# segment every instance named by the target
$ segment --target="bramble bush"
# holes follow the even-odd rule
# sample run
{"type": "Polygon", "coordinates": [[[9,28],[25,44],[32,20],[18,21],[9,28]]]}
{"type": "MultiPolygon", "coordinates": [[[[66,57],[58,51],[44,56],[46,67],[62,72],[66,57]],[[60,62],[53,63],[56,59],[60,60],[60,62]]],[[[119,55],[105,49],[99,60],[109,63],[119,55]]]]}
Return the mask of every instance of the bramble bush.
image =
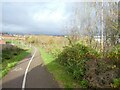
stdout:
{"type": "Polygon", "coordinates": [[[99,57],[99,54],[94,50],[81,44],[75,44],[71,46],[65,46],[63,51],[59,54],[57,60],[58,60],[60,64],[64,65],[66,68],[67,72],[71,74],[75,80],[83,81],[82,83],[81,81],[82,86],[84,82],[84,88],[86,85],[87,87],[87,83],[85,84],[86,81],[83,80],[84,74],[85,76],[86,66],[86,62],[91,59],[95,59],[99,57]]]}
{"type": "Polygon", "coordinates": [[[61,65],[65,66],[65,68],[68,73],[68,74],[72,75],[72,76],[75,80],[80,82],[80,84],[83,88],[90,87],[94,88],[95,87],[100,87],[98,88],[105,87],[111,87],[112,82],[115,82],[112,84],[116,87],[118,86],[119,82],[114,81],[114,79],[119,77],[119,73],[120,69],[115,67],[114,69],[113,67],[114,63],[118,65],[118,61],[120,60],[119,50],[120,50],[118,46],[114,48],[113,49],[108,55],[109,59],[114,61],[113,63],[111,60],[112,64],[106,61],[108,61],[105,57],[101,57],[102,55],[93,49],[91,48],[78,43],[77,44],[69,45],[70,46],[65,46],[63,50],[58,56],[56,59],[61,65]]]}
{"type": "Polygon", "coordinates": [[[3,50],[2,51],[2,62],[5,62],[3,61],[8,60],[14,56],[19,54],[19,53],[23,50],[15,46],[12,46],[11,44],[11,48],[7,48],[3,50]]]}
{"type": "Polygon", "coordinates": [[[115,46],[109,53],[108,52],[107,58],[115,65],[120,68],[120,45],[115,46]]]}

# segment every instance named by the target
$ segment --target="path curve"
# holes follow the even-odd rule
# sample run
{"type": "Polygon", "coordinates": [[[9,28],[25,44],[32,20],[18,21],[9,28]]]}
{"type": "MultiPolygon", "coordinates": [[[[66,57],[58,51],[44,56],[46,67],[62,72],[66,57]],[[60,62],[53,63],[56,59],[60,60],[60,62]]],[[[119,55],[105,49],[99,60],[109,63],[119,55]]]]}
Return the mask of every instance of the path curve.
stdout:
{"type": "Polygon", "coordinates": [[[5,89],[3,88],[22,88],[23,86],[23,81],[24,79],[25,78],[24,87],[27,88],[59,88],[59,84],[58,86],[57,80],[56,82],[52,74],[48,72],[48,71],[45,65],[44,64],[39,51],[36,47],[35,51],[32,52],[32,56],[30,56],[26,58],[21,61],[11,70],[10,71],[2,80],[2,86],[3,90],[5,89]],[[29,66],[27,72],[26,77],[23,76],[25,76],[26,69],[28,65],[29,63],[29,66]],[[30,62],[31,59],[31,64],[30,62]]]}

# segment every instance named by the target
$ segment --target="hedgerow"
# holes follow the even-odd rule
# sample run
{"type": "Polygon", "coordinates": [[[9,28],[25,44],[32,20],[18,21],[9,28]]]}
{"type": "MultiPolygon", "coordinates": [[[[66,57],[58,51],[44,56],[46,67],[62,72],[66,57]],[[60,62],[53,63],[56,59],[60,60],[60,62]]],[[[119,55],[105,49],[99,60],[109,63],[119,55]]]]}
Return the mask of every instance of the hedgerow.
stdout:
{"type": "MultiPolygon", "coordinates": [[[[70,73],[73,77],[74,79],[82,81],[81,84],[85,83],[83,82],[88,82],[83,80],[84,78],[85,73],[86,69],[86,63],[88,60],[95,59],[99,57],[99,54],[94,50],[81,44],[75,44],[71,46],[65,46],[63,51],[59,54],[57,59],[60,63],[61,64],[65,66],[68,73],[70,73]]],[[[86,85],[83,87],[87,86],[87,84],[83,84],[86,85]]]]}
{"type": "Polygon", "coordinates": [[[63,50],[58,56],[56,59],[61,65],[65,66],[65,68],[68,73],[68,74],[72,75],[73,79],[80,82],[80,85],[83,87],[100,87],[98,88],[107,87],[112,87],[112,83],[114,85],[118,86],[119,81],[118,83],[117,81],[117,85],[116,84],[114,80],[115,78],[119,78],[119,74],[120,68],[115,67],[113,68],[116,64],[117,63],[118,65],[118,61],[120,58],[119,55],[120,54],[119,51],[118,47],[114,47],[117,49],[112,50],[108,55],[107,57],[109,57],[110,60],[117,60],[117,61],[113,61],[116,62],[115,65],[108,62],[105,57],[101,57],[101,54],[96,51],[95,50],[91,48],[78,43],[79,44],[68,45],[70,46],[65,46],[63,50]],[[113,54],[111,55],[113,56],[109,56],[109,55],[113,54]],[[112,59],[115,58],[117,59],[112,59]]]}

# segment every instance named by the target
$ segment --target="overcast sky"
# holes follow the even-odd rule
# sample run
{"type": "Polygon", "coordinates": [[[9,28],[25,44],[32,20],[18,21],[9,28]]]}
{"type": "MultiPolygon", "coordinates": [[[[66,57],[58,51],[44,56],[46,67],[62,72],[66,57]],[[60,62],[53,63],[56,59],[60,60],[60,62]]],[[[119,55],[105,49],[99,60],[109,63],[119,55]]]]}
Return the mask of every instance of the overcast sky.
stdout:
{"type": "MultiPolygon", "coordinates": [[[[63,2],[52,0],[54,1],[46,2],[3,2],[1,6],[1,2],[0,4],[0,9],[2,6],[2,13],[1,15],[0,13],[0,18],[2,14],[2,21],[1,19],[0,22],[0,28],[2,25],[2,31],[5,32],[19,33],[38,34],[45,34],[60,35],[65,33],[65,28],[64,30],[65,25],[69,23],[74,14],[74,9],[77,3],[78,7],[79,5],[80,14],[80,18],[79,18],[81,22],[80,21],[81,26],[83,22],[81,21],[85,20],[85,22],[87,18],[86,18],[88,14],[84,11],[85,6],[84,4],[86,3],[78,2],[63,2]]],[[[93,11],[92,15],[91,15],[94,19],[94,9],[89,9],[91,8],[89,7],[87,7],[87,10],[91,12],[93,11]]],[[[1,12],[1,8],[0,10],[1,12]]]]}
{"type": "Polygon", "coordinates": [[[72,9],[72,3],[58,2],[41,2],[37,3],[29,2],[25,3],[21,2],[15,3],[17,2],[5,2],[7,3],[3,3],[2,8],[2,28],[3,32],[7,32],[22,33],[27,33],[44,34],[63,34],[64,32],[64,30],[63,29],[65,24],[70,17],[72,9]]]}

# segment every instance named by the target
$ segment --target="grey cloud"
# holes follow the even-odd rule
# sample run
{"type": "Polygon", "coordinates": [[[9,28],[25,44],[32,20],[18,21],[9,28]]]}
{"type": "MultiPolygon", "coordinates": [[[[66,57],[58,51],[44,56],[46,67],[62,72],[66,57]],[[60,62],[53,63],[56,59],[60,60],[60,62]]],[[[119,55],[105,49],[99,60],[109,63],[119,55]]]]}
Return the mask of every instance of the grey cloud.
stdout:
{"type": "MultiPolygon", "coordinates": [[[[38,11],[42,11],[44,9],[48,9],[49,7],[50,6],[52,7],[49,8],[52,9],[53,9],[52,5],[47,4],[49,3],[3,3],[2,12],[2,14],[3,18],[2,16],[3,31],[14,32],[19,32],[24,33],[22,32],[28,33],[26,32],[31,33],[44,33],[45,35],[45,33],[49,34],[47,33],[53,34],[51,33],[56,33],[60,34],[61,32],[61,30],[60,30],[62,27],[63,22],[61,23],[52,23],[51,21],[49,22],[44,23],[42,22],[35,22],[32,17],[33,13],[38,11]]],[[[42,15],[42,12],[41,13],[42,15]]]]}
{"type": "Polygon", "coordinates": [[[28,28],[21,26],[19,26],[14,24],[10,24],[4,25],[3,23],[2,28],[3,32],[7,32],[18,33],[27,33],[26,30],[27,32],[28,28]]]}
{"type": "MultiPolygon", "coordinates": [[[[67,21],[67,23],[72,23],[68,20],[71,20],[70,16],[73,16],[74,14],[75,4],[77,3],[51,3],[53,2],[46,3],[42,2],[36,3],[31,2],[33,3],[26,2],[28,3],[18,3],[20,2],[16,3],[12,2],[10,3],[3,3],[2,10],[2,14],[3,18],[2,16],[3,31],[25,33],[29,33],[46,34],[64,34],[63,29],[67,21]],[[51,12],[49,13],[53,13],[55,10],[59,9],[58,11],[62,11],[63,9],[64,15],[65,17],[69,17],[66,20],[62,20],[61,22],[53,22],[52,20],[47,22],[42,22],[38,20],[39,21],[34,20],[33,18],[34,14],[38,12],[38,13],[43,14],[44,11],[47,10],[51,12]]],[[[82,13],[81,14],[81,18],[79,19],[84,19],[84,17],[86,17],[84,14],[82,7],[80,5],[80,9],[82,13]]],[[[78,6],[80,4],[79,2],[78,6]]],[[[49,15],[48,16],[49,18],[49,15]]]]}

